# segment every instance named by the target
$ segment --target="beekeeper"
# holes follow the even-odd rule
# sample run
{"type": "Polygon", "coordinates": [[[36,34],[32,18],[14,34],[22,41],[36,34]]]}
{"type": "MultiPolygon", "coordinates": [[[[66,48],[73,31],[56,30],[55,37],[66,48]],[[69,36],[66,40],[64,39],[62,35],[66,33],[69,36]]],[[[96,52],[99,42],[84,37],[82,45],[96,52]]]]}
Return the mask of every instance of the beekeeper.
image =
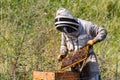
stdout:
{"type": "MultiPolygon", "coordinates": [[[[107,34],[107,32],[104,28],[100,27],[93,23],[89,21],[84,20],[77,18],[73,17],[71,13],[67,10],[65,8],[61,8],[57,10],[55,18],[55,25],[57,30],[61,32],[61,42],[60,51],[60,55],[58,55],[57,59],[60,61],[65,58],[69,51],[70,52],[74,52],[88,44],[89,45],[91,46],[89,50],[89,55],[86,61],[86,65],[84,65],[84,67],[81,72],[81,74],[80,72],[82,78],[80,79],[83,80],[100,80],[100,75],[99,71],[98,64],[96,57],[96,56],[93,50],[93,46],[94,44],[99,42],[105,39],[107,34]]],[[[72,67],[71,66],[71,71],[78,71],[80,70],[76,69],[76,66],[72,67]]]]}

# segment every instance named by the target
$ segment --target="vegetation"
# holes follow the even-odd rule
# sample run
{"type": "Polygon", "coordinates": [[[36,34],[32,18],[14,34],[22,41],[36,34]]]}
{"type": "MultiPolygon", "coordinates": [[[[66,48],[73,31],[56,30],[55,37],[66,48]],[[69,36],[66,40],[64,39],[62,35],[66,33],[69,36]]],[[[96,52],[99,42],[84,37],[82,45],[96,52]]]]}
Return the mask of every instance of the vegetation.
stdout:
{"type": "Polygon", "coordinates": [[[60,33],[55,29],[54,22],[55,14],[57,9],[61,7],[67,8],[72,14],[76,17],[94,22],[94,23],[103,27],[107,29],[108,33],[108,35],[106,39],[98,44],[94,45],[95,49],[100,66],[100,69],[102,80],[116,80],[120,79],[120,26],[120,1],[118,0],[0,0],[0,69],[0,80],[32,80],[32,74],[33,70],[48,71],[54,71],[59,69],[61,64],[56,61],[56,58],[59,53],[60,40],[61,38],[60,33]]]}

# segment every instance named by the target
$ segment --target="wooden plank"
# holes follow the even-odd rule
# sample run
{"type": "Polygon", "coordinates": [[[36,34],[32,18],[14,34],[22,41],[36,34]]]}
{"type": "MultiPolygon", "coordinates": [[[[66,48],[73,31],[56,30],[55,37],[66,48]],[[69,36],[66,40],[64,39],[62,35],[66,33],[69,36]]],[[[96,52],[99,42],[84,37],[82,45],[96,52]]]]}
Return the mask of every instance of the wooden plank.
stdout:
{"type": "Polygon", "coordinates": [[[72,72],[68,71],[64,72],[46,72],[34,71],[33,74],[33,80],[79,80],[79,74],[77,73],[72,72]]]}
{"type": "Polygon", "coordinates": [[[68,71],[64,72],[57,72],[55,76],[55,80],[79,80],[80,76],[79,73],[72,72],[68,71]]]}
{"type": "Polygon", "coordinates": [[[55,73],[53,72],[46,72],[34,71],[33,74],[33,80],[55,80],[55,73]]]}

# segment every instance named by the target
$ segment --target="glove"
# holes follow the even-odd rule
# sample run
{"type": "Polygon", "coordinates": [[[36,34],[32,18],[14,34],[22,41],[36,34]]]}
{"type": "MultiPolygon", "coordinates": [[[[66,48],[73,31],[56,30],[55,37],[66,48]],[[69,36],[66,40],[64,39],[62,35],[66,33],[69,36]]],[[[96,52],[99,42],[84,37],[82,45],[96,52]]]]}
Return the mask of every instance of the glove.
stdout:
{"type": "Polygon", "coordinates": [[[87,43],[87,45],[93,46],[97,41],[96,39],[92,39],[94,40],[89,40],[87,43]]]}
{"type": "Polygon", "coordinates": [[[60,55],[62,54],[58,55],[57,59],[58,61],[62,61],[66,56],[67,55],[60,55]]]}

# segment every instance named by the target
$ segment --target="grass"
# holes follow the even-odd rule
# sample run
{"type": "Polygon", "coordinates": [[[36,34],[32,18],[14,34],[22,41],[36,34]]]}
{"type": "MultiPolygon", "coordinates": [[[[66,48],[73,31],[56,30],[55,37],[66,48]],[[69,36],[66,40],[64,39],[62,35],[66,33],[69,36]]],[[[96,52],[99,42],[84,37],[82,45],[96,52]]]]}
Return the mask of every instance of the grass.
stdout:
{"type": "Polygon", "coordinates": [[[95,52],[96,52],[100,67],[101,77],[102,75],[102,80],[118,80],[120,77],[120,58],[119,56],[120,52],[117,50],[120,50],[120,45],[119,47],[120,41],[120,27],[119,29],[120,23],[120,1],[118,0],[65,0],[15,0],[1,0],[0,3],[0,56],[0,68],[1,66],[0,75],[0,80],[32,80],[32,71],[34,70],[47,71],[51,71],[58,70],[60,67],[60,63],[56,63],[56,58],[59,53],[59,49],[61,36],[59,32],[55,30],[54,21],[55,15],[58,8],[62,7],[66,8],[76,17],[94,22],[94,23],[107,29],[108,33],[108,35],[106,39],[98,44],[95,45],[95,52]]]}

